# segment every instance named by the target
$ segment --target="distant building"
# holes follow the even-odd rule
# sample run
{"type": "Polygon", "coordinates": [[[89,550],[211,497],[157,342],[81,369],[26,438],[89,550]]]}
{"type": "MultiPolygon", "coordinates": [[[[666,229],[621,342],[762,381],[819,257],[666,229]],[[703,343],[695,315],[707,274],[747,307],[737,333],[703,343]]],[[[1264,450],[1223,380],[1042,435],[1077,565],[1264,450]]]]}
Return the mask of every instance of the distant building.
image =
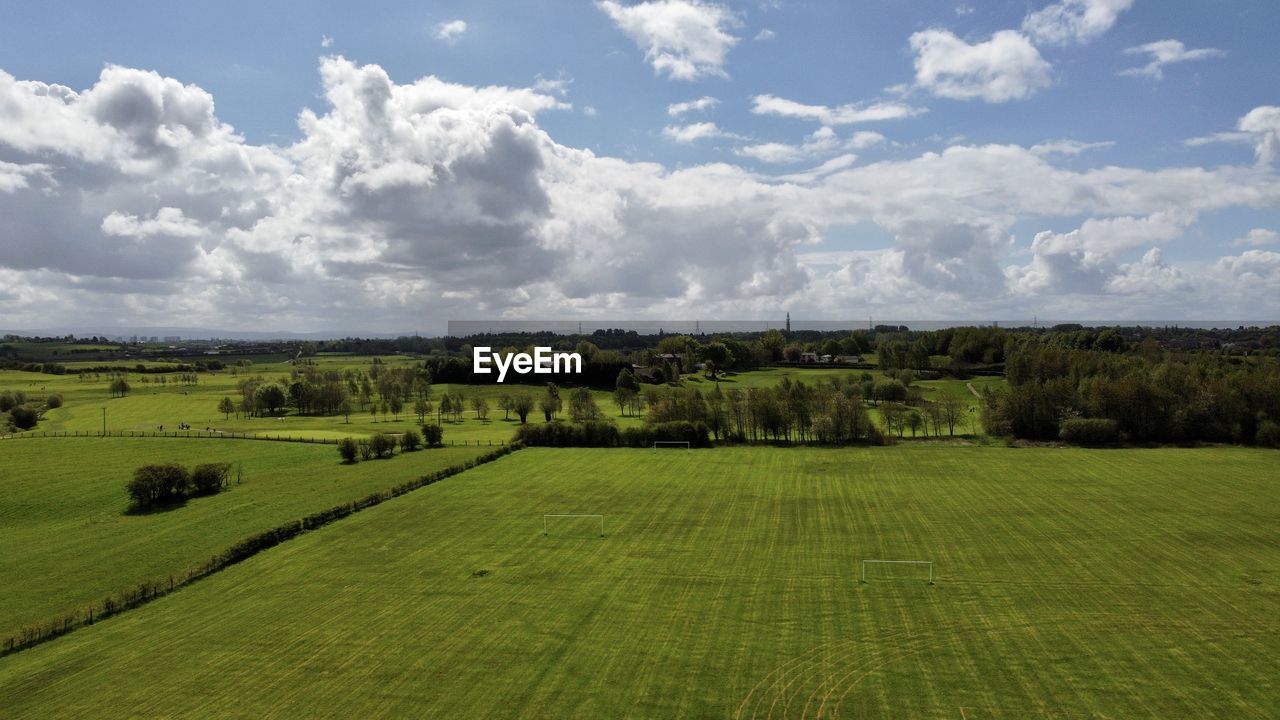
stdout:
{"type": "Polygon", "coordinates": [[[176,343],[181,341],[181,336],[164,336],[164,342],[169,343],[176,343]]]}
{"type": "Polygon", "coordinates": [[[800,363],[818,363],[818,356],[816,352],[801,352],[800,359],[800,363]]]}

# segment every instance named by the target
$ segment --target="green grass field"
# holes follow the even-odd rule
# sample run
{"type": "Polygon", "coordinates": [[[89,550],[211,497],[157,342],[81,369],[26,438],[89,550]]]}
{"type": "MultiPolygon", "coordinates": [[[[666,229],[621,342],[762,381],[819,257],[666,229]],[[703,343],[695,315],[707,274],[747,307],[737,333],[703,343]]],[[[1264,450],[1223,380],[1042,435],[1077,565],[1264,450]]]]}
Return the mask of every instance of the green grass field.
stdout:
{"type": "Polygon", "coordinates": [[[158,581],[197,565],[249,535],[474,457],[486,448],[440,448],[345,466],[333,446],[229,439],[36,438],[0,440],[0,605],[0,638],[28,624],[52,620],[101,602],[108,595],[146,581],[158,581]],[[129,504],[123,487],[139,464],[173,461],[189,466],[205,462],[230,462],[243,466],[243,483],[215,496],[194,499],[175,509],[141,515],[126,514],[129,504]]]}
{"type": "Polygon", "coordinates": [[[262,717],[628,717],[1227,718],[1270,718],[1280,715],[1280,521],[1275,452],[1241,449],[1082,450],[909,446],[861,449],[527,450],[353,516],[264,553],[152,604],[0,661],[0,707],[6,717],[221,716],[262,717]],[[863,558],[933,559],[938,583],[930,587],[919,569],[857,579],[863,558]],[[606,538],[588,521],[559,521],[544,538],[541,515],[553,512],[607,513],[606,538]]]}
{"type": "MultiPolygon", "coordinates": [[[[372,417],[366,412],[354,412],[350,418],[286,415],[269,418],[227,417],[215,409],[223,396],[238,398],[235,385],[242,377],[261,375],[269,380],[287,378],[291,367],[286,363],[263,363],[236,374],[226,371],[200,374],[200,384],[193,386],[154,382],[155,376],[130,375],[133,390],[127,397],[111,399],[105,376],[101,380],[82,381],[75,375],[58,376],[0,369],[0,389],[18,389],[39,400],[54,392],[63,395],[65,406],[46,413],[35,432],[100,432],[105,408],[107,428],[113,432],[153,432],[163,425],[167,431],[174,431],[180,423],[190,425],[194,430],[325,439],[366,436],[375,432],[398,433],[420,425],[410,406],[396,418],[372,417]]],[[[468,400],[477,395],[489,400],[490,414],[487,422],[476,418],[469,405],[460,421],[444,421],[445,443],[484,443],[510,440],[519,424],[513,415],[508,419],[497,407],[497,398],[504,393],[524,391],[541,394],[542,386],[507,383],[502,385],[434,385],[436,402],[443,392],[461,392],[468,400]]],[[[732,388],[772,387],[785,377],[813,384],[858,376],[861,370],[818,368],[774,368],[729,375],[719,385],[726,391],[732,388]]],[[[958,431],[967,434],[981,434],[977,419],[977,401],[960,379],[919,382],[927,401],[949,394],[962,398],[973,410],[958,431]]],[[[622,428],[641,423],[641,418],[622,415],[609,390],[593,389],[599,408],[622,428]]],[[[330,356],[315,359],[322,369],[368,368],[370,358],[350,356],[330,356]]],[[[715,383],[697,375],[687,375],[684,384],[710,393],[715,383]]],[[[978,390],[984,385],[1001,386],[1003,378],[978,378],[971,381],[978,390]]],[[[541,412],[535,409],[529,421],[542,422],[541,412]]],[[[406,358],[389,358],[388,364],[411,362],[406,358]]],[[[879,412],[872,408],[872,417],[879,421],[879,412]]]]}

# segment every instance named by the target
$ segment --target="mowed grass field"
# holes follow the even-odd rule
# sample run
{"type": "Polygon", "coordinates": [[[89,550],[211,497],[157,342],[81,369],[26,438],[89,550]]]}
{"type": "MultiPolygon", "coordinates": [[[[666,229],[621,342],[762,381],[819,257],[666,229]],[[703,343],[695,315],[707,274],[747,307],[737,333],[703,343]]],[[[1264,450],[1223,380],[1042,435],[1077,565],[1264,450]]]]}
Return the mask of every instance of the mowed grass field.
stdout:
{"type": "Polygon", "coordinates": [[[1280,460],[1274,452],[1243,449],[1081,450],[907,445],[867,449],[525,450],[305,535],[147,606],[0,661],[0,707],[6,717],[620,717],[1229,718],[1272,718],[1280,715],[1280,460]],[[929,586],[919,568],[858,578],[863,558],[934,560],[937,583],[929,586]],[[559,521],[543,536],[542,513],[606,513],[606,537],[592,521],[559,521]]]}
{"type": "Polygon", "coordinates": [[[249,535],[475,457],[487,448],[439,448],[345,466],[333,445],[221,439],[39,438],[0,440],[0,610],[0,638],[8,637],[27,624],[54,620],[99,604],[110,594],[145,581],[160,581],[196,566],[249,535]],[[176,461],[189,467],[205,462],[228,462],[242,467],[242,482],[217,495],[193,499],[180,507],[140,515],[126,514],[129,503],[124,488],[137,465],[176,461]]]}

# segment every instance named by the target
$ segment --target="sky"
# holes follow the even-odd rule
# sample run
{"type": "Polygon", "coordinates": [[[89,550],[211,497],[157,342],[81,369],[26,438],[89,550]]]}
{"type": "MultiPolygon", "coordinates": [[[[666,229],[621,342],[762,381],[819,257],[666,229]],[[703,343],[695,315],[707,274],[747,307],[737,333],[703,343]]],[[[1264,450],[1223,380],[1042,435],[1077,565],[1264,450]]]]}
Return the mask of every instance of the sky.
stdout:
{"type": "Polygon", "coordinates": [[[0,328],[199,326],[258,331],[440,332],[449,319],[756,319],[903,319],[1280,320],[1280,53],[1273,40],[1280,8],[1273,0],[1210,2],[1135,0],[904,2],[897,0],[571,0],[514,2],[22,3],[1,0],[0,27],[0,328]]]}

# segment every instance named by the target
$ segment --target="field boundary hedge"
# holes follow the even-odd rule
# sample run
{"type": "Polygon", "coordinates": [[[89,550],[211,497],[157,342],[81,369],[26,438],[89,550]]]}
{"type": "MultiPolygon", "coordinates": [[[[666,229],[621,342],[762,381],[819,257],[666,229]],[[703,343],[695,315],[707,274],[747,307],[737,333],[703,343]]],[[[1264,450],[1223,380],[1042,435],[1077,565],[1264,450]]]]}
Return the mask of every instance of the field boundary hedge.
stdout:
{"type": "MultiPolygon", "coordinates": [[[[0,435],[0,440],[11,440],[41,438],[156,438],[249,440],[336,445],[340,443],[342,439],[332,438],[297,437],[285,435],[237,433],[226,433],[199,431],[108,431],[105,435],[100,431],[31,431],[29,432],[0,435]]],[[[504,447],[508,445],[506,440],[477,440],[474,447],[504,447]]],[[[443,447],[468,447],[473,446],[468,440],[456,441],[451,440],[443,447]]],[[[391,432],[390,435],[399,435],[399,432],[391,432]]]]}
{"type": "Polygon", "coordinates": [[[498,459],[521,449],[523,445],[514,442],[480,456],[341,504],[248,536],[205,562],[178,575],[170,575],[166,581],[142,582],[132,589],[111,593],[99,604],[69,614],[60,619],[27,626],[6,638],[0,646],[0,657],[22,651],[155,600],[287,541],[368,508],[498,459]]]}

